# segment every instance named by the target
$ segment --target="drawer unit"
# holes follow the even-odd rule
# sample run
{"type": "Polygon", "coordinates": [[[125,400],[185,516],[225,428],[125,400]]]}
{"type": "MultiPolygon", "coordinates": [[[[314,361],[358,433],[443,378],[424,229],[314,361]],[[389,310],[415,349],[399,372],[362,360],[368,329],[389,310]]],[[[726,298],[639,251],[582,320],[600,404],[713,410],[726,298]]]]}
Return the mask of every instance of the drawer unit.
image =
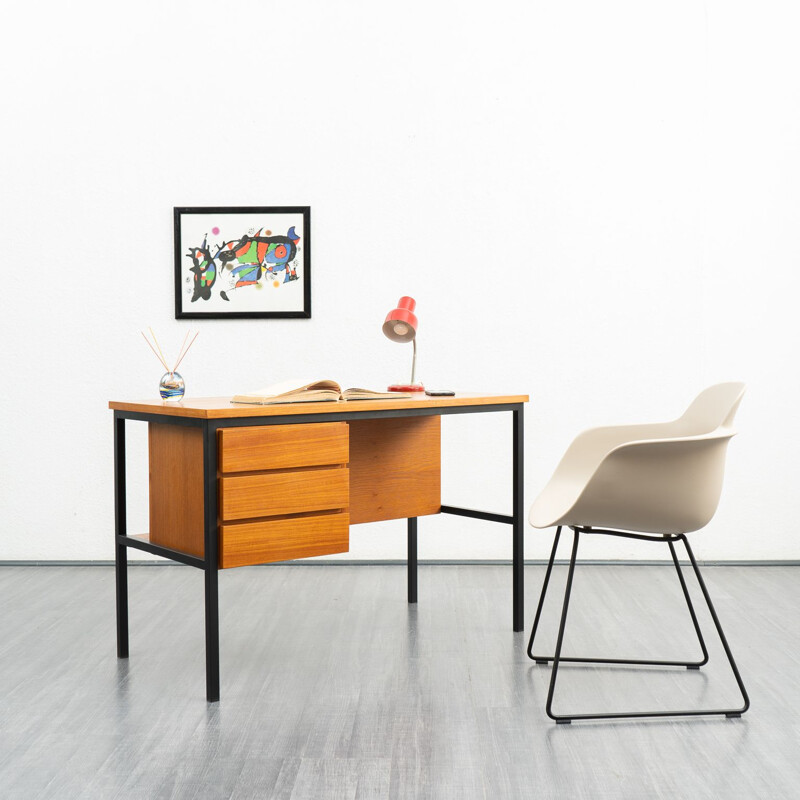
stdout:
{"type": "MultiPolygon", "coordinates": [[[[349,548],[349,428],[346,422],[272,425],[218,429],[218,481],[219,567],[229,567],[343,552],[349,548]]],[[[150,455],[150,541],[202,557],[204,551],[202,478],[203,472],[202,434],[199,430],[152,422],[149,427],[150,455]],[[191,491],[177,491],[177,487],[189,487],[191,491]]]]}

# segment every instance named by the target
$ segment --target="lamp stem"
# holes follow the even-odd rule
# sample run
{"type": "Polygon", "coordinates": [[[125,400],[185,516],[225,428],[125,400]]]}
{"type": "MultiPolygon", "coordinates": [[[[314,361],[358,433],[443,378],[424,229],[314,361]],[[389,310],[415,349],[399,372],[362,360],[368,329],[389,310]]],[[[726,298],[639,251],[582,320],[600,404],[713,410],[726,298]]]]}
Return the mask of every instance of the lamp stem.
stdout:
{"type": "Polygon", "coordinates": [[[413,386],[415,383],[415,374],[417,354],[417,350],[416,337],[412,340],[413,348],[412,368],[411,377],[411,385],[413,386]]]}

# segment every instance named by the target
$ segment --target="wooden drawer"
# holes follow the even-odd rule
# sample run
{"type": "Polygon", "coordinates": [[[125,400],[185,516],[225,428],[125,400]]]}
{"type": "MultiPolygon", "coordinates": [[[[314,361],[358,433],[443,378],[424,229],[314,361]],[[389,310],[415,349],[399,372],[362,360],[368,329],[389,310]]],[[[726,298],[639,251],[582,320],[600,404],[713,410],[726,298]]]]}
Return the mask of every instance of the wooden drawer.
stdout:
{"type": "Polygon", "coordinates": [[[220,541],[219,564],[220,568],[234,567],[344,552],[349,549],[349,516],[346,512],[320,515],[266,520],[248,523],[224,524],[220,526],[220,541]]]}
{"type": "Polygon", "coordinates": [[[348,425],[344,422],[264,426],[237,428],[224,428],[219,430],[219,468],[222,473],[230,473],[341,464],[348,463],[348,425]]]}
{"type": "Polygon", "coordinates": [[[220,481],[220,519],[226,521],[318,511],[329,509],[347,509],[349,504],[349,470],[343,466],[325,469],[311,469],[299,471],[222,477],[220,481]]]}

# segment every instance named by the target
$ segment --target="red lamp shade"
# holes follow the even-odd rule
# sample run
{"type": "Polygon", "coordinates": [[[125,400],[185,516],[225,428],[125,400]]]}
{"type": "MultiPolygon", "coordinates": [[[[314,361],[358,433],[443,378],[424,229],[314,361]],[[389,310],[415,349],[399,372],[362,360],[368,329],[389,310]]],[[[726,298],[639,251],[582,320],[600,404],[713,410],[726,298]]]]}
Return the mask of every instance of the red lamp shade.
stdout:
{"type": "Polygon", "coordinates": [[[418,319],[413,312],[416,305],[414,298],[405,296],[399,299],[397,308],[389,312],[383,325],[383,332],[390,340],[398,342],[411,342],[415,337],[418,326],[418,319]]]}
{"type": "Polygon", "coordinates": [[[392,341],[403,343],[412,342],[414,346],[414,353],[412,363],[411,382],[407,384],[396,384],[389,387],[389,391],[408,392],[424,392],[424,386],[415,382],[416,354],[416,334],[418,326],[418,320],[414,312],[416,304],[413,298],[405,296],[400,298],[397,307],[387,315],[382,328],[385,335],[392,341]]]}

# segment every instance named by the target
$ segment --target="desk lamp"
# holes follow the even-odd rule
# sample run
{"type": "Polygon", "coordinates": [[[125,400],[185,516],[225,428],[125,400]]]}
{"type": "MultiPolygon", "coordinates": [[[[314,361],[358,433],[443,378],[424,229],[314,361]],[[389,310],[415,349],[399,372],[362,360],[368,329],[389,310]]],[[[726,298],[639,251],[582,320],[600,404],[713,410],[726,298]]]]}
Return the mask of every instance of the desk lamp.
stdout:
{"type": "Polygon", "coordinates": [[[397,308],[389,312],[383,325],[383,332],[390,340],[403,343],[411,341],[413,345],[413,353],[411,379],[410,384],[397,384],[388,387],[388,391],[407,392],[424,392],[424,386],[415,382],[415,374],[417,350],[416,343],[416,334],[418,326],[418,320],[413,312],[416,304],[413,298],[406,296],[400,298],[397,308]]]}

